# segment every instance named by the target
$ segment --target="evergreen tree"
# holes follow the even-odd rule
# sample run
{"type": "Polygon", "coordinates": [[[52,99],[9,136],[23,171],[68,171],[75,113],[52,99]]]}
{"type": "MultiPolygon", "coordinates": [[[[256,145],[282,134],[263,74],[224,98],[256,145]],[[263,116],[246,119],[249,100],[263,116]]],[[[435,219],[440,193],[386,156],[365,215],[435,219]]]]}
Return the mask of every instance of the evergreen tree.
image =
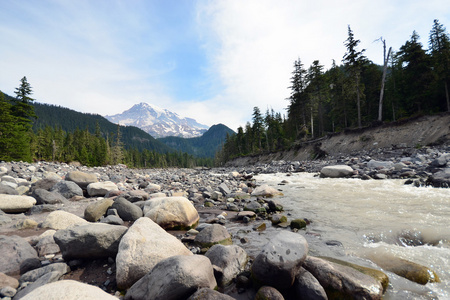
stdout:
{"type": "Polygon", "coordinates": [[[353,32],[348,24],[348,37],[345,43],[346,48],[347,46],[347,51],[344,56],[343,59],[344,64],[351,77],[354,81],[354,92],[356,96],[357,109],[358,121],[358,127],[361,128],[362,127],[361,112],[361,100],[362,96],[360,83],[361,75],[361,67],[365,58],[363,54],[365,49],[358,51],[357,47],[360,42],[360,40],[355,39],[353,32]]]}
{"type": "Polygon", "coordinates": [[[430,51],[432,56],[432,63],[436,73],[439,81],[443,83],[444,87],[447,109],[450,113],[450,108],[449,89],[448,84],[450,80],[450,39],[449,35],[446,31],[446,28],[435,18],[433,25],[429,38],[430,51]]]}
{"type": "Polygon", "coordinates": [[[259,108],[255,106],[253,109],[253,115],[252,113],[253,119],[252,130],[254,134],[256,145],[257,152],[262,150],[262,142],[264,131],[263,122],[263,118],[262,116],[259,108]]]}
{"type": "Polygon", "coordinates": [[[21,133],[20,128],[16,121],[17,118],[11,114],[11,104],[6,101],[4,94],[0,90],[0,160],[8,161],[13,159],[19,149],[16,148],[17,144],[17,138],[19,138],[21,133]]]}
{"type": "Polygon", "coordinates": [[[405,111],[407,115],[409,115],[426,110],[430,110],[429,104],[430,83],[434,80],[430,66],[430,60],[424,49],[419,41],[420,38],[416,31],[413,31],[410,39],[402,46],[397,54],[397,76],[399,77],[398,84],[401,95],[400,99],[402,107],[405,111]]]}
{"type": "Polygon", "coordinates": [[[18,117],[19,122],[26,124],[30,124],[32,122],[32,118],[36,117],[32,103],[33,103],[34,99],[30,97],[32,90],[31,86],[28,82],[25,76],[20,80],[21,83],[19,87],[15,89],[16,98],[12,109],[15,116],[18,117]]]}

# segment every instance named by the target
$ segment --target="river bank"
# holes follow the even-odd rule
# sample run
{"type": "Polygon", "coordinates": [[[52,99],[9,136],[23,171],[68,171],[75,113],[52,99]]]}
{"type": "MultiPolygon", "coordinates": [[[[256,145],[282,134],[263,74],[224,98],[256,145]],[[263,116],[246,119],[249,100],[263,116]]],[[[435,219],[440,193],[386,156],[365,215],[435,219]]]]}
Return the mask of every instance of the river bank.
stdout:
{"type": "MultiPolygon", "coordinates": [[[[253,180],[256,174],[282,172],[287,175],[302,172],[318,172],[326,165],[348,165],[355,171],[347,177],[369,178],[403,178],[418,186],[427,181],[431,175],[448,170],[449,149],[440,147],[397,152],[390,157],[386,153],[378,152],[386,156],[373,156],[365,155],[317,161],[279,161],[251,166],[214,169],[153,169],[143,170],[129,169],[124,165],[95,168],[74,165],[40,162],[31,164],[15,162],[0,162],[1,191],[2,195],[18,193],[37,200],[28,208],[0,215],[0,233],[6,236],[19,235],[34,247],[41,267],[58,263],[67,263],[71,271],[53,278],[71,279],[97,286],[118,297],[124,297],[119,293],[128,290],[118,287],[118,264],[111,253],[95,259],[81,259],[82,255],[66,254],[59,248],[55,250],[55,245],[61,247],[64,241],[57,245],[54,240],[45,247],[37,246],[50,228],[60,232],[69,229],[48,224],[49,215],[62,211],[94,224],[102,222],[130,230],[144,214],[151,199],[164,197],[188,199],[199,219],[187,217],[186,223],[175,222],[175,227],[170,228],[169,222],[157,221],[192,254],[203,255],[207,250],[195,240],[197,235],[212,224],[221,224],[226,229],[225,240],[230,238],[232,243],[245,251],[245,262],[235,270],[230,284],[219,284],[221,292],[237,299],[253,299],[257,291],[250,283],[250,270],[268,241],[260,232],[301,232],[287,238],[297,240],[300,245],[309,245],[301,238],[303,229],[309,221],[301,213],[283,212],[283,204],[277,197],[278,189],[289,188],[288,182],[281,181],[268,187],[261,187],[261,182],[253,180]],[[129,211],[129,220],[120,210],[118,198],[124,199],[140,209],[134,211],[135,215],[129,211]],[[75,172],[83,173],[84,179],[69,179],[75,172]],[[88,207],[96,207],[101,213],[86,214],[88,207]],[[110,207],[116,208],[116,212],[107,212],[110,207]],[[182,226],[197,228],[190,231],[182,226]],[[423,172],[427,177],[419,177],[423,172]],[[67,182],[75,182],[76,187],[67,182]]],[[[295,258],[285,254],[282,258],[295,263],[296,277],[309,256],[304,253],[295,258]]],[[[226,265],[215,264],[213,270],[216,284],[224,277],[226,265]]],[[[21,279],[19,293],[32,283],[21,279]]],[[[294,291],[284,291],[285,287],[279,287],[285,297],[289,299],[294,291]]],[[[266,285],[277,286],[273,278],[265,281],[266,285]]],[[[61,217],[68,220],[68,214],[61,217]]],[[[20,272],[14,276],[20,279],[20,272]]],[[[300,284],[296,281],[295,285],[297,289],[300,284]]],[[[259,259],[257,264],[264,265],[259,259]]],[[[310,251],[315,252],[310,244],[310,251]]],[[[311,260],[309,264],[318,263],[311,260]]]]}

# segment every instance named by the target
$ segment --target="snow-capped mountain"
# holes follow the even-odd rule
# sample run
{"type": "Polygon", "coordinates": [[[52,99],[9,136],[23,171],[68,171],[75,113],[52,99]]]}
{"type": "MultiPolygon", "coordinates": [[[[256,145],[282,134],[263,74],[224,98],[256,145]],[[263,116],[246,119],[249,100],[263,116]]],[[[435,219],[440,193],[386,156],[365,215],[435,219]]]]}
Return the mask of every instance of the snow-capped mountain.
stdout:
{"type": "Polygon", "coordinates": [[[195,120],[191,118],[180,117],[179,115],[166,109],[163,109],[147,103],[142,102],[121,113],[110,116],[105,116],[105,118],[114,123],[122,125],[133,126],[140,128],[156,138],[171,136],[175,136],[187,138],[201,136],[209,127],[199,123],[195,120]]]}

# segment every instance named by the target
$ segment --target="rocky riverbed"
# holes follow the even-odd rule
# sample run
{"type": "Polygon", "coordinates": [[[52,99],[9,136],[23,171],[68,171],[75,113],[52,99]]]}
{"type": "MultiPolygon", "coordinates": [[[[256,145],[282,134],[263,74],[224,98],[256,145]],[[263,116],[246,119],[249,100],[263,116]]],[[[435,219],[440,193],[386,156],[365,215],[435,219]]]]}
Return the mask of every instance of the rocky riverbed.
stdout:
{"type": "MultiPolygon", "coordinates": [[[[330,177],[356,177],[367,180],[382,180],[388,178],[404,178],[406,183],[417,185],[431,185],[444,188],[449,186],[450,170],[450,150],[447,145],[439,148],[393,148],[364,152],[354,156],[329,157],[325,160],[309,161],[275,161],[265,164],[213,169],[130,169],[123,165],[91,168],[75,164],[0,162],[0,298],[5,299],[48,299],[49,295],[66,299],[260,299],[325,299],[334,297],[380,299],[387,287],[388,277],[375,265],[365,266],[309,255],[309,246],[301,232],[310,220],[284,214],[282,204],[277,200],[278,188],[258,184],[253,178],[254,174],[280,172],[311,172],[330,177]],[[258,232],[271,229],[280,231],[268,244],[258,241],[258,232]]],[[[416,271],[408,273],[409,279],[423,284],[440,280],[438,276],[428,269],[406,262],[398,262],[403,268],[407,267],[416,271]]]]}

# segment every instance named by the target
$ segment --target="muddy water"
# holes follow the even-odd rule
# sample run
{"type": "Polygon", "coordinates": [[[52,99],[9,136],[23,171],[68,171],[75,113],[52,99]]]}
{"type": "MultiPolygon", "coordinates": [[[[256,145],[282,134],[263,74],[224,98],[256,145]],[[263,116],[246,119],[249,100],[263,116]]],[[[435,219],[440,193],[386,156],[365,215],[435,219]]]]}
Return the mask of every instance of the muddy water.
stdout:
{"type": "MultiPolygon", "coordinates": [[[[420,188],[403,185],[403,180],[364,181],[357,179],[322,179],[306,173],[300,173],[289,176],[282,174],[260,175],[256,177],[258,183],[266,183],[283,191],[284,197],[277,198],[285,208],[285,214],[290,214],[289,219],[306,218],[312,221],[306,231],[301,231],[310,244],[310,254],[331,256],[366,265],[376,267],[368,258],[375,255],[386,260],[393,256],[405,259],[429,267],[437,273],[442,282],[424,285],[414,283],[388,272],[391,283],[384,299],[450,299],[450,189],[420,188]],[[289,181],[284,185],[279,185],[283,180],[289,181]]],[[[269,239],[278,230],[272,229],[264,233],[248,233],[259,234],[262,242],[269,239]]]]}

